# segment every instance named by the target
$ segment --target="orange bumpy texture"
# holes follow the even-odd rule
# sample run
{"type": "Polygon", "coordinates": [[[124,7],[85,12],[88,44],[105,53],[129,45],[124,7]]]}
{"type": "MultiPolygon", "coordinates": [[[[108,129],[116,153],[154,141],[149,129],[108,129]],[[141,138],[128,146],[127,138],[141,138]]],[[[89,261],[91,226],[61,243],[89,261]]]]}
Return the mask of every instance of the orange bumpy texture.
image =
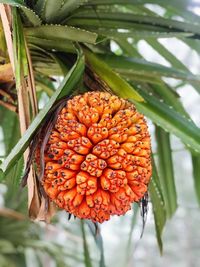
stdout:
{"type": "Polygon", "coordinates": [[[90,219],[95,222],[102,222],[110,219],[110,215],[124,215],[130,208],[132,202],[139,201],[144,195],[147,190],[147,185],[151,176],[151,153],[150,138],[147,125],[143,115],[137,112],[134,105],[125,100],[104,92],[88,92],[83,95],[76,96],[66,102],[66,106],[61,110],[50,136],[45,151],[45,170],[42,182],[44,189],[47,194],[59,207],[80,218],[86,219],[90,219]]]}

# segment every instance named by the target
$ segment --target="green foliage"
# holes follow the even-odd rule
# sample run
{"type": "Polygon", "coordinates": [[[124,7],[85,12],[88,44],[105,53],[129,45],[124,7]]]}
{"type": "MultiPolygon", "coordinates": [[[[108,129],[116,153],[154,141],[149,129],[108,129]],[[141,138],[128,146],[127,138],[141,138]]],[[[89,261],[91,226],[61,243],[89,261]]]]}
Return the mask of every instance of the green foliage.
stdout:
{"type": "Polygon", "coordinates": [[[191,122],[185,117],[180,113],[175,110],[171,107],[164,103],[160,102],[157,98],[150,95],[143,91],[140,91],[141,95],[143,96],[147,103],[137,102],[139,103],[134,102],[139,111],[140,111],[150,118],[154,122],[165,130],[178,136],[186,146],[194,151],[194,153],[200,153],[200,132],[198,127],[191,122]]]}
{"type": "Polygon", "coordinates": [[[58,42],[64,42],[67,40],[79,42],[92,43],[93,45],[96,41],[97,39],[97,35],[98,34],[87,31],[72,27],[67,26],[55,25],[43,25],[43,26],[32,28],[28,27],[25,31],[27,37],[37,38],[49,40],[54,40],[58,42]]]}
{"type": "Polygon", "coordinates": [[[25,150],[27,147],[34,133],[42,122],[48,112],[55,102],[57,100],[61,98],[65,95],[65,96],[70,94],[79,81],[81,75],[84,69],[84,60],[83,56],[80,51],[79,54],[77,58],[77,60],[75,64],[72,68],[67,74],[60,86],[55,92],[44,109],[42,109],[38,115],[37,115],[32,123],[26,132],[11,152],[7,158],[6,158],[1,167],[4,172],[7,172],[9,168],[11,168],[19,158],[25,150]]]}
{"type": "Polygon", "coordinates": [[[115,71],[131,80],[138,80],[138,76],[141,76],[141,80],[144,80],[147,76],[150,80],[150,78],[157,78],[168,77],[178,79],[180,79],[184,81],[190,81],[195,83],[193,84],[197,84],[200,80],[200,76],[194,75],[192,74],[188,71],[184,71],[171,67],[166,67],[159,64],[153,63],[151,63],[143,59],[133,58],[121,56],[111,55],[103,55],[102,54],[101,59],[114,69],[115,71]],[[134,77],[137,76],[137,78],[134,77]]]}
{"type": "Polygon", "coordinates": [[[103,240],[100,230],[100,226],[96,226],[90,221],[86,221],[90,230],[90,231],[93,236],[95,240],[96,244],[100,251],[100,256],[99,267],[106,267],[105,262],[104,250],[103,245],[103,240]],[[99,228],[96,228],[97,227],[99,228]]]}
{"type": "Polygon", "coordinates": [[[199,180],[200,174],[200,156],[192,156],[193,169],[194,183],[197,198],[199,205],[200,203],[200,178],[199,180]]]}
{"type": "MultiPolygon", "coordinates": [[[[188,10],[188,1],[168,0],[167,2],[160,0],[126,0],[121,1],[107,0],[81,0],[77,1],[71,0],[58,1],[48,0],[14,0],[10,1],[0,0],[0,3],[12,5],[13,31],[13,41],[16,71],[16,89],[18,89],[22,80],[27,78],[28,73],[26,51],[26,42],[31,56],[37,92],[38,100],[46,103],[32,122],[24,135],[20,139],[18,116],[0,105],[0,124],[3,135],[4,153],[0,171],[0,179],[9,189],[4,197],[5,207],[11,210],[11,218],[0,213],[0,266],[25,266],[27,249],[37,260],[38,266],[42,266],[42,258],[39,251],[47,252],[55,261],[58,266],[72,266],[77,261],[89,267],[95,266],[95,261],[92,256],[89,239],[86,234],[86,225],[81,221],[81,230],[83,245],[83,253],[79,259],[73,251],[69,253],[69,247],[63,249],[60,245],[48,242],[38,234],[42,232],[42,226],[29,222],[26,217],[26,194],[25,190],[18,202],[19,186],[23,169],[23,154],[35,133],[43,122],[47,114],[59,99],[85,90],[83,83],[88,67],[114,93],[133,102],[139,110],[155,124],[155,139],[157,151],[154,156],[152,181],[149,186],[150,198],[152,203],[157,240],[161,253],[163,248],[162,239],[162,233],[167,220],[171,218],[177,207],[177,197],[174,171],[172,135],[177,136],[191,154],[193,167],[194,184],[198,201],[200,204],[200,130],[185,110],[177,88],[188,83],[200,94],[200,75],[193,74],[187,66],[167,48],[160,42],[159,38],[176,38],[198,53],[200,52],[200,18],[188,10]],[[146,60],[138,48],[138,43],[142,39],[171,65],[169,67],[146,60]],[[147,8],[146,3],[160,6],[164,8],[163,16],[147,8]],[[176,79],[177,87],[166,81],[165,77],[176,79]],[[15,220],[15,210],[25,217],[23,220],[15,220]],[[117,45],[116,49],[111,48],[113,44],[117,45]],[[175,19],[178,15],[183,21],[175,19]]],[[[90,232],[93,237],[100,254],[99,267],[105,267],[105,258],[101,233],[96,234],[94,225],[87,221],[90,232]]],[[[5,42],[1,24],[0,26],[0,63],[9,61],[5,52],[5,42]]],[[[127,255],[130,255],[131,241],[136,215],[133,215],[128,243],[127,255]]],[[[13,88],[10,94],[16,98],[16,92],[13,88]]],[[[6,97],[0,97],[3,102],[6,97]]]]}
{"type": "Polygon", "coordinates": [[[158,244],[161,254],[163,250],[162,237],[161,239],[163,229],[165,225],[167,217],[166,214],[166,210],[165,206],[167,205],[164,199],[160,181],[159,178],[154,160],[153,161],[153,170],[152,179],[149,186],[149,190],[152,202],[155,224],[157,239],[158,244]]]}
{"type": "Polygon", "coordinates": [[[92,267],[92,263],[90,257],[89,248],[87,243],[85,230],[84,226],[84,222],[85,221],[81,220],[81,227],[83,239],[84,256],[85,266],[90,267],[92,267]]]}
{"type": "Polygon", "coordinates": [[[158,127],[156,127],[156,134],[157,148],[159,168],[159,174],[160,182],[163,194],[166,210],[167,215],[169,218],[173,215],[176,210],[177,206],[177,196],[175,186],[174,175],[171,149],[170,138],[169,134],[165,132],[162,128],[158,127]]]}
{"type": "Polygon", "coordinates": [[[100,79],[104,81],[109,87],[113,92],[121,97],[127,98],[131,98],[131,97],[135,100],[139,102],[144,101],[144,100],[133,87],[119,76],[119,75],[112,71],[106,63],[102,61],[98,58],[92,53],[88,51],[85,50],[86,58],[87,61],[92,70],[96,72],[97,75],[99,75],[100,79]]]}

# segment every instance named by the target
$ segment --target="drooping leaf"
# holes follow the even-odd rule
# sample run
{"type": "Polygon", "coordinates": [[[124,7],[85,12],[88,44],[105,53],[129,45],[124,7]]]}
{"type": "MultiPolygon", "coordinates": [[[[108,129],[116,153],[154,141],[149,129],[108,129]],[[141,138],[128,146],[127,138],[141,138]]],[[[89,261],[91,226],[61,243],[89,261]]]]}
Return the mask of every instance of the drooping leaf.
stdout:
{"type": "MultiPolygon", "coordinates": [[[[147,41],[149,42],[148,43],[163,57],[174,67],[181,70],[185,71],[190,72],[186,66],[174,55],[163,45],[156,40],[151,39],[147,41]]],[[[191,81],[190,80],[190,84],[199,92],[200,92],[200,87],[199,83],[198,83],[191,81]]],[[[186,40],[184,40],[185,43],[189,42],[186,40]]]]}
{"type": "MultiPolygon", "coordinates": [[[[47,50],[54,50],[63,52],[76,53],[76,50],[72,42],[73,41],[67,40],[59,42],[55,39],[46,39],[43,37],[40,38],[31,36],[27,36],[27,38],[29,45],[36,45],[47,50]]],[[[34,62],[33,63],[34,65],[34,62]]]]}
{"type": "Polygon", "coordinates": [[[177,79],[183,79],[183,80],[196,82],[196,85],[200,80],[200,76],[191,74],[191,72],[182,70],[176,69],[172,67],[169,68],[159,64],[149,62],[143,59],[138,59],[121,56],[111,55],[101,55],[100,58],[106,63],[114,70],[118,72],[131,80],[134,75],[138,75],[156,78],[165,77],[169,77],[177,79]]]}
{"type": "Polygon", "coordinates": [[[49,23],[58,23],[62,22],[62,20],[69,16],[69,14],[79,7],[82,3],[87,2],[86,0],[75,0],[65,1],[61,0],[53,1],[55,0],[50,0],[42,1],[44,0],[39,0],[36,5],[36,8],[37,10],[44,20],[45,21],[49,23]]]}
{"type": "Polygon", "coordinates": [[[55,92],[49,101],[46,105],[35,118],[23,136],[19,141],[5,160],[1,166],[1,168],[4,172],[6,171],[15,164],[16,160],[20,157],[27,147],[33,135],[44,119],[48,112],[56,101],[57,100],[62,97],[67,96],[69,95],[78,83],[82,75],[84,68],[84,58],[83,53],[79,52],[76,62],[72,68],[68,73],[63,81],[59,87],[55,92]]]}
{"type": "Polygon", "coordinates": [[[59,42],[64,42],[68,40],[80,42],[92,43],[93,44],[97,42],[97,34],[88,31],[73,27],[69,26],[55,25],[41,25],[43,26],[31,28],[33,27],[30,27],[25,29],[25,33],[27,37],[39,38],[42,39],[59,42]]]}
{"type": "Polygon", "coordinates": [[[143,99],[138,92],[123,79],[117,74],[103,61],[99,58],[93,53],[88,50],[84,50],[86,57],[87,62],[92,70],[109,86],[112,91],[121,97],[128,98],[132,98],[137,101],[143,101],[143,99]]]}
{"type": "MultiPolygon", "coordinates": [[[[142,5],[147,3],[147,0],[133,0],[135,1],[129,0],[94,0],[89,2],[85,5],[90,5],[88,6],[95,5],[114,5],[118,4],[125,5],[142,5]]],[[[168,0],[168,4],[172,5],[176,7],[181,8],[179,7],[186,8],[187,6],[188,0],[182,0],[181,2],[178,0],[168,0]]],[[[163,4],[163,0],[148,0],[148,3],[161,5],[163,4]]]]}
{"type": "Polygon", "coordinates": [[[138,203],[134,203],[133,205],[133,209],[132,213],[133,212],[131,220],[130,231],[128,236],[127,249],[127,259],[128,261],[132,252],[131,250],[132,248],[132,238],[135,227],[137,220],[137,216],[139,211],[139,207],[138,203]]]}
{"type": "Polygon", "coordinates": [[[5,148],[5,157],[10,152],[12,148],[17,142],[20,137],[19,124],[18,118],[16,113],[12,112],[9,110],[1,106],[0,107],[0,124],[2,128],[3,134],[3,140],[5,148]],[[14,135],[12,134],[15,133],[14,135]]]}
{"type": "Polygon", "coordinates": [[[128,56],[134,58],[142,58],[142,54],[141,56],[137,49],[133,44],[129,43],[127,39],[125,38],[115,38],[114,41],[119,45],[122,50],[124,56],[128,56]]]}
{"type": "Polygon", "coordinates": [[[92,264],[90,256],[88,244],[87,243],[85,230],[84,226],[84,222],[85,221],[81,220],[81,229],[82,233],[83,241],[84,255],[85,267],[92,267],[92,264]]]}
{"type": "Polygon", "coordinates": [[[90,230],[92,234],[99,249],[100,253],[100,258],[99,267],[106,267],[105,262],[104,251],[103,244],[103,240],[100,230],[100,226],[97,227],[99,227],[98,231],[95,227],[94,223],[90,222],[92,221],[87,220],[86,223],[87,223],[90,230]]]}
{"type": "Polygon", "coordinates": [[[159,126],[160,126],[165,130],[179,137],[184,144],[195,153],[200,153],[200,132],[198,127],[192,122],[185,117],[184,117],[179,113],[169,106],[164,103],[161,103],[159,100],[143,91],[139,91],[146,101],[146,103],[142,102],[138,102],[134,101],[135,104],[138,110],[143,113],[159,126]]]}
{"type": "MultiPolygon", "coordinates": [[[[2,107],[0,107],[0,124],[2,128],[3,132],[3,139],[5,147],[5,155],[7,156],[11,150],[20,138],[19,123],[17,116],[15,113],[2,107]]],[[[23,160],[24,159],[20,158],[15,165],[6,175],[4,174],[0,175],[0,181],[4,180],[8,184],[10,184],[9,189],[10,187],[10,191],[12,191],[11,195],[13,195],[13,191],[11,190],[11,186],[14,190],[18,190],[19,185],[21,176],[22,176],[23,166],[23,160]]]]}
{"type": "Polygon", "coordinates": [[[22,12],[21,12],[24,18],[25,24],[29,26],[34,26],[36,27],[41,25],[42,24],[42,20],[41,19],[32,9],[28,8],[25,6],[21,6],[20,8],[22,12]]]}
{"type": "Polygon", "coordinates": [[[42,90],[42,91],[46,92],[49,97],[51,97],[53,94],[55,90],[55,87],[52,82],[49,78],[49,77],[41,75],[38,74],[35,78],[36,82],[36,85],[40,87],[42,90]]]}
{"type": "Polygon", "coordinates": [[[166,214],[164,198],[163,197],[158,175],[155,163],[153,162],[153,172],[151,181],[149,185],[149,189],[151,201],[152,202],[153,210],[155,225],[156,234],[157,238],[157,242],[160,250],[161,255],[162,254],[163,248],[162,239],[162,235],[163,229],[165,225],[166,221],[166,214]]]}
{"type": "Polygon", "coordinates": [[[171,87],[164,83],[160,84],[152,84],[151,87],[153,92],[152,94],[159,99],[160,102],[163,102],[172,107],[184,117],[189,118],[187,119],[191,120],[189,115],[184,108],[181,101],[180,102],[180,97],[178,93],[174,91],[171,87]]]}
{"type": "MultiPolygon", "coordinates": [[[[170,38],[174,37],[175,38],[179,38],[192,37],[193,35],[193,33],[187,32],[189,33],[173,31],[170,32],[159,29],[159,31],[154,29],[151,29],[149,26],[145,28],[146,27],[139,27],[135,26],[135,29],[126,29],[125,31],[119,32],[118,29],[106,29],[102,28],[98,29],[93,26],[92,25],[89,29],[97,33],[105,36],[110,39],[114,39],[119,38],[117,39],[126,38],[135,38],[139,39],[156,38],[170,38]]],[[[105,23],[101,23],[104,25],[105,28],[107,21],[103,22],[105,23]]],[[[84,24],[84,19],[83,22],[84,24]]]]}
{"type": "Polygon", "coordinates": [[[194,186],[196,193],[197,200],[200,206],[200,156],[196,156],[192,155],[192,160],[193,170],[194,186]]]}
{"type": "Polygon", "coordinates": [[[55,0],[50,0],[42,1],[44,0],[39,0],[36,5],[35,8],[39,14],[40,14],[44,21],[48,22],[49,23],[53,22],[55,17],[57,16],[60,9],[63,3],[63,1],[61,0],[53,1],[55,0]]]}
{"type": "Polygon", "coordinates": [[[158,160],[159,180],[160,182],[166,209],[167,217],[171,218],[175,212],[177,208],[177,197],[175,183],[174,170],[173,172],[172,154],[169,133],[166,132],[161,128],[157,126],[156,129],[157,152],[158,156],[158,160]]]}
{"type": "Polygon", "coordinates": [[[118,28],[119,23],[121,29],[128,29],[135,26],[135,24],[139,26],[144,25],[148,27],[149,25],[154,27],[155,31],[164,30],[168,30],[169,32],[176,31],[176,32],[181,31],[196,34],[197,38],[200,33],[199,26],[194,23],[183,22],[176,20],[168,19],[156,16],[132,14],[128,12],[111,12],[92,11],[88,12],[80,12],[72,16],[68,21],[69,24],[74,25],[81,25],[81,21],[84,26],[84,21],[87,22],[87,25],[95,25],[100,27],[105,26],[112,28],[118,28]],[[107,22],[104,25],[103,22],[107,22]]]}

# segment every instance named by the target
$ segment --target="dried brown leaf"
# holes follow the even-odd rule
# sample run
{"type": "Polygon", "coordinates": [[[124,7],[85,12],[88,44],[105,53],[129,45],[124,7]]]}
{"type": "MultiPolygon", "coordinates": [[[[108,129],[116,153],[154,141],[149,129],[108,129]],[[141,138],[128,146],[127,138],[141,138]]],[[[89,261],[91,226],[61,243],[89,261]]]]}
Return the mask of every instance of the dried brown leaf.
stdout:
{"type": "Polygon", "coordinates": [[[0,83],[4,83],[13,81],[14,77],[12,67],[10,63],[5,64],[1,65],[0,66],[0,83]]]}
{"type": "Polygon", "coordinates": [[[55,215],[56,212],[56,208],[55,204],[48,199],[46,199],[43,197],[42,196],[41,203],[41,204],[39,212],[37,216],[36,220],[40,221],[44,221],[48,223],[50,223],[51,218],[55,215]]]}
{"type": "Polygon", "coordinates": [[[1,105],[10,110],[14,112],[18,111],[17,110],[17,107],[14,105],[10,103],[0,100],[0,105],[1,105]]]}
{"type": "Polygon", "coordinates": [[[0,13],[5,36],[8,52],[9,56],[13,71],[13,73],[15,72],[14,59],[12,38],[11,29],[11,10],[10,6],[4,5],[5,4],[0,4],[0,13]]]}

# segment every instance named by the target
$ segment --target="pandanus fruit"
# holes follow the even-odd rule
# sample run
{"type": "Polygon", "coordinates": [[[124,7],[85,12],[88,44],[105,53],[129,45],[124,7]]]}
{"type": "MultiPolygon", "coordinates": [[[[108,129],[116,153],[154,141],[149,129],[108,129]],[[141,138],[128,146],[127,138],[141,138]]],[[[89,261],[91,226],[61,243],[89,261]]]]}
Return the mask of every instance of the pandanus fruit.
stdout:
{"type": "Polygon", "coordinates": [[[45,147],[44,154],[44,170],[41,182],[43,188],[48,197],[53,201],[61,208],[81,219],[89,219],[95,222],[102,222],[110,219],[110,215],[124,215],[131,207],[131,203],[140,201],[147,191],[147,187],[151,176],[151,151],[150,138],[147,125],[143,115],[138,113],[134,105],[128,101],[111,94],[103,92],[88,92],[82,95],[79,95],[67,100],[57,116],[45,147]]]}

